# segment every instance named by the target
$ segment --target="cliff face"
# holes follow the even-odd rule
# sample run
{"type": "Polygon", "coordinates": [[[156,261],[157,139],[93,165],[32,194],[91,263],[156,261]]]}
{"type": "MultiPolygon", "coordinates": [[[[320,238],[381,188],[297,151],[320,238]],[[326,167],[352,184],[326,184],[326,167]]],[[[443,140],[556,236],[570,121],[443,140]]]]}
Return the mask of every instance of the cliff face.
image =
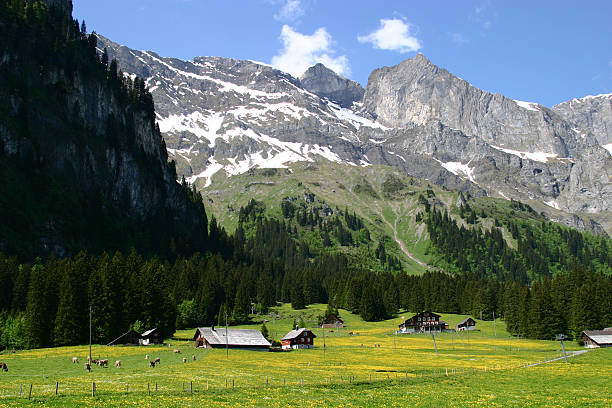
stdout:
{"type": "Polygon", "coordinates": [[[342,77],[320,63],[318,63],[307,70],[299,80],[303,88],[323,98],[326,98],[337,103],[344,108],[351,108],[354,102],[359,102],[363,98],[364,90],[360,84],[342,77]]]}
{"type": "MultiPolygon", "coordinates": [[[[32,40],[11,41],[13,21],[3,21],[5,40],[0,57],[0,99],[10,102],[0,108],[0,174],[4,182],[0,188],[1,204],[0,249],[26,257],[51,252],[62,256],[84,249],[94,252],[117,249],[128,250],[133,247],[145,253],[167,254],[171,242],[178,252],[202,249],[206,236],[206,219],[201,202],[177,182],[173,168],[168,165],[165,144],[154,122],[153,105],[149,95],[135,83],[118,77],[112,63],[109,69],[97,59],[94,39],[73,31],[67,35],[73,38],[64,43],[55,51],[44,48],[44,44],[55,44],[57,39],[39,37],[40,31],[49,30],[48,36],[53,37],[53,29],[49,27],[26,26],[32,40]]],[[[49,2],[67,12],[62,18],[72,21],[68,12],[71,8],[71,2],[49,2]]],[[[60,37],[67,33],[55,33],[60,37]]]]}
{"type": "Polygon", "coordinates": [[[602,94],[604,95],[590,96],[574,99],[554,106],[552,110],[556,112],[564,118],[578,130],[584,133],[592,133],[600,145],[605,145],[612,144],[612,94],[602,94]]]}

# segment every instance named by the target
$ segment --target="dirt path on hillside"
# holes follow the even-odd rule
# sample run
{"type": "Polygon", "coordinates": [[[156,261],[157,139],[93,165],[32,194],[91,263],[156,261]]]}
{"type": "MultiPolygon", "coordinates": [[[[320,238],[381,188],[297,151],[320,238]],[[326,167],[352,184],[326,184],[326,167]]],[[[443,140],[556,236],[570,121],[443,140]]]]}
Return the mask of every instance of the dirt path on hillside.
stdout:
{"type": "MultiPolygon", "coordinates": [[[[523,366],[523,368],[532,367],[552,362],[564,359],[563,355],[560,357],[541,362],[531,364],[523,366]]],[[[590,351],[592,351],[589,349],[584,349],[586,350],[572,351],[566,353],[568,358],[570,358],[576,356],[581,355],[590,351]]]]}

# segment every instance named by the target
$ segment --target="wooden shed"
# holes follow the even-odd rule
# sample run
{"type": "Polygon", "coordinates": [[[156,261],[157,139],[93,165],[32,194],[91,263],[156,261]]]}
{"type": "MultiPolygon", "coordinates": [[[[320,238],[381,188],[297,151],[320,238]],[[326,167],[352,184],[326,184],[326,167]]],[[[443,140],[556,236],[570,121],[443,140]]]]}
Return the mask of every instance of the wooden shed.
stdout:
{"type": "Polygon", "coordinates": [[[264,350],[268,351],[271,345],[259,330],[245,329],[232,329],[209,327],[211,328],[197,328],[193,338],[195,347],[210,348],[233,348],[253,350],[264,350]]]}
{"type": "Polygon", "coordinates": [[[144,332],[141,336],[142,338],[142,344],[144,345],[157,344],[161,344],[163,343],[163,339],[161,333],[157,328],[154,328],[144,332]]]}
{"type": "Polygon", "coordinates": [[[286,334],[281,340],[282,345],[282,349],[310,349],[314,348],[314,340],[317,336],[309,329],[302,328],[300,329],[293,330],[286,334]]]}
{"type": "Polygon", "coordinates": [[[586,348],[591,348],[608,347],[612,347],[612,328],[607,328],[603,330],[591,331],[583,331],[581,334],[581,339],[586,348]]]}
{"type": "Polygon", "coordinates": [[[134,330],[130,330],[107,344],[109,346],[121,345],[128,346],[140,345],[141,341],[141,335],[134,330]]]}
{"type": "Polygon", "coordinates": [[[342,328],[344,327],[343,322],[343,320],[338,316],[334,314],[332,314],[328,316],[322,321],[321,328],[342,328]]]}
{"type": "Polygon", "coordinates": [[[475,330],[476,328],[476,324],[475,320],[470,317],[468,317],[457,324],[456,329],[458,331],[471,330],[475,330]]]}

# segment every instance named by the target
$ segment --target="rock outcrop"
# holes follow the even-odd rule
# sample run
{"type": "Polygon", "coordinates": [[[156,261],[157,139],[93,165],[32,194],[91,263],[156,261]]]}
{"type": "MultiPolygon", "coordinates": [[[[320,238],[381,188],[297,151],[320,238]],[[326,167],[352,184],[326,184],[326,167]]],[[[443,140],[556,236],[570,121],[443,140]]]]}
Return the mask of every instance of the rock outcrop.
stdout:
{"type": "Polygon", "coordinates": [[[344,108],[351,108],[354,102],[360,102],[364,94],[364,90],[362,86],[356,82],[342,77],[320,63],[318,63],[307,70],[299,80],[303,88],[323,98],[329,99],[344,108]]]}
{"type": "Polygon", "coordinates": [[[582,134],[592,133],[599,145],[605,145],[612,144],[612,94],[602,94],[604,95],[590,96],[574,99],[554,106],[552,109],[570,123],[582,134]]]}

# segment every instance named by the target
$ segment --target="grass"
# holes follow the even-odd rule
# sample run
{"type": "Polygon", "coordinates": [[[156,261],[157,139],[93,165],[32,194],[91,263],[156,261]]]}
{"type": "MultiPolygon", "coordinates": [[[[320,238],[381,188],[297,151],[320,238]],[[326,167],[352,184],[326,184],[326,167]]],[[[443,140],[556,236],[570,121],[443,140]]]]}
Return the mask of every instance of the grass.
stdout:
{"type": "MultiPolygon", "coordinates": [[[[372,323],[341,310],[346,327],[338,333],[326,330],[324,352],[322,329],[313,329],[317,336],[315,349],[276,353],[230,350],[228,359],[225,350],[194,350],[191,340],[170,340],[171,346],[137,347],[109,347],[94,345],[93,355],[110,359],[111,368],[94,368],[90,374],[84,371],[82,363],[89,350],[86,346],[31,350],[0,356],[9,366],[9,373],[0,373],[0,406],[19,406],[33,404],[48,406],[187,406],[191,405],[240,406],[304,406],[304,401],[309,406],[397,406],[400,402],[418,406],[586,406],[611,406],[612,350],[596,350],[571,359],[567,364],[560,361],[529,368],[521,368],[527,363],[546,360],[561,354],[557,342],[519,340],[508,336],[501,323],[477,321],[480,331],[460,336],[443,333],[436,336],[438,354],[434,350],[432,337],[426,334],[393,336],[392,331],[401,320],[401,314],[393,320],[372,323]],[[161,358],[161,365],[151,369],[144,357],[145,353],[161,358]],[[91,382],[96,382],[97,396],[91,397],[91,382]],[[117,370],[111,364],[119,358],[123,367],[117,370]],[[33,385],[32,400],[27,400],[29,384],[33,385]],[[70,363],[73,356],[81,357],[79,365],[70,363]],[[59,395],[55,396],[55,381],[59,381],[59,395]],[[22,398],[18,398],[19,384],[23,384],[22,398]],[[176,348],[182,350],[179,356],[171,351],[176,348]],[[193,383],[193,395],[188,391],[193,383]],[[147,396],[147,385],[152,392],[147,396]]],[[[284,305],[274,310],[280,317],[274,324],[268,323],[269,330],[279,338],[289,330],[294,319],[301,315],[311,321],[326,305],[314,305],[300,312],[284,305]]],[[[176,332],[175,338],[191,339],[194,329],[176,332]]],[[[444,314],[443,319],[457,323],[464,316],[444,314]]],[[[577,345],[569,343],[567,349],[578,349],[577,345]]]]}

